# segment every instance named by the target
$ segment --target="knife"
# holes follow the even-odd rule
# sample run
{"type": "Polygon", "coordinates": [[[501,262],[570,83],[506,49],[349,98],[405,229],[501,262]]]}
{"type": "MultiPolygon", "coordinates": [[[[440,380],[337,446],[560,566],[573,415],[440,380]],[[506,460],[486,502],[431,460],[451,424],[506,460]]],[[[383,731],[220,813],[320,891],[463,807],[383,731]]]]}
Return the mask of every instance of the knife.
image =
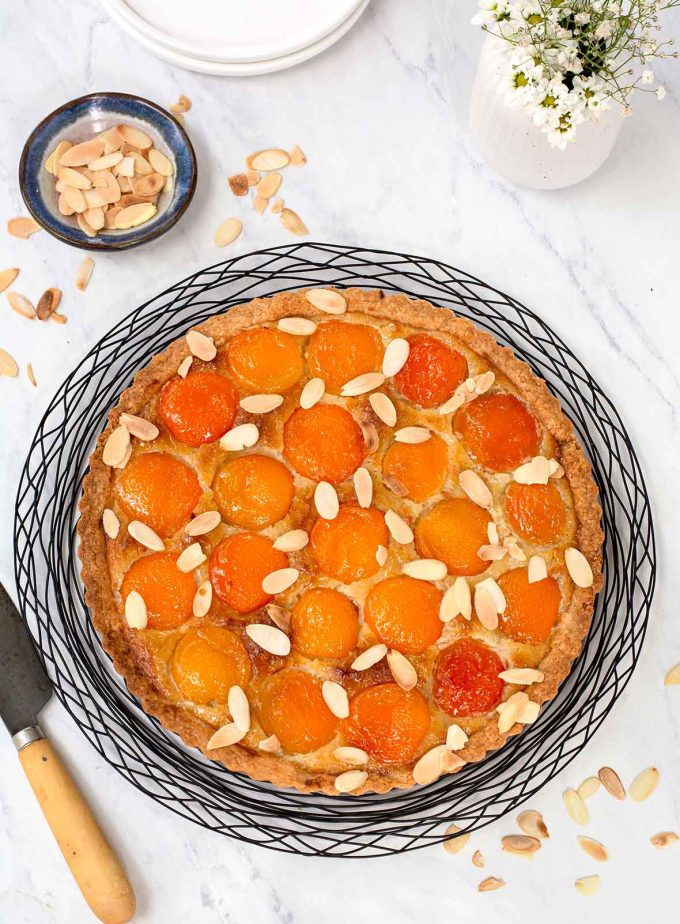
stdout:
{"type": "Polygon", "coordinates": [[[54,836],[84,898],[95,915],[106,924],[127,924],[135,913],[135,895],[123,869],[72,778],[38,725],[38,714],[52,696],[52,689],[49,679],[32,646],[25,624],[2,584],[0,584],[0,714],[16,746],[20,762],[54,836]]]}

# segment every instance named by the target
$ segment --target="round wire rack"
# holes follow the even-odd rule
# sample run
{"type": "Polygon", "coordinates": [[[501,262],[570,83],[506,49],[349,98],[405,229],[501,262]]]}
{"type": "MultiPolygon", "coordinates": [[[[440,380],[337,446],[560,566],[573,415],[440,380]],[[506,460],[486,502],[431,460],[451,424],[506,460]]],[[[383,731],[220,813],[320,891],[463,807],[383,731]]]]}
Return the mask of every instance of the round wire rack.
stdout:
{"type": "Polygon", "coordinates": [[[98,753],[135,787],[175,813],[209,829],[249,843],[296,854],[349,858],[384,856],[424,847],[444,840],[448,823],[468,832],[491,823],[531,797],[578,754],[599,727],[630,679],[643,643],[655,581],[655,545],[650,504],[639,463],[620,415],[586,368],[547,324],[519,302],[464,272],[434,260],[390,252],[324,244],[299,243],[243,255],[193,274],[124,317],[84,358],[58,389],[35,434],[20,480],[15,519],[16,577],[21,609],[58,697],[98,753]],[[510,347],[545,380],[572,421],[590,459],[601,496],[605,537],[604,587],[598,597],[589,635],[568,679],[533,724],[489,757],[429,786],[377,796],[326,796],[281,789],[230,772],[190,748],[141,711],[102,649],[85,603],[76,552],[78,504],[89,455],[110,411],[139,368],[190,327],[249,299],[298,288],[322,285],[376,287],[428,300],[466,317],[510,347]]]}

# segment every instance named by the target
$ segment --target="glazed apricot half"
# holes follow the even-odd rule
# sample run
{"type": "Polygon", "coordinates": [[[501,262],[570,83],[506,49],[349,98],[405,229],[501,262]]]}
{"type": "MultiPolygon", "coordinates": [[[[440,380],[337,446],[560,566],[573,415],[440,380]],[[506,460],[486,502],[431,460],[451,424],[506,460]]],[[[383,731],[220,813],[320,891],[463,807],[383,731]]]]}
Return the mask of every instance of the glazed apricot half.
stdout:
{"type": "Polygon", "coordinates": [[[231,535],[222,540],[214,549],[210,557],[210,579],[215,593],[220,600],[239,613],[250,613],[270,602],[273,598],[262,590],[262,581],[270,573],[288,566],[287,556],[282,552],[274,548],[271,540],[255,533],[245,532],[231,535]]]}
{"type": "Polygon", "coordinates": [[[491,518],[487,511],[475,504],[467,498],[449,498],[438,503],[422,516],[416,525],[415,534],[417,552],[424,558],[434,558],[444,562],[450,574],[467,576],[482,573],[490,564],[479,558],[478,551],[481,546],[488,543],[487,528],[491,518]]]}
{"type": "Polygon", "coordinates": [[[433,681],[433,697],[437,706],[449,715],[457,717],[468,717],[486,714],[500,702],[504,683],[498,676],[504,669],[504,664],[496,652],[480,641],[472,638],[462,638],[440,652],[435,663],[433,681]]]}
{"type": "Polygon", "coordinates": [[[333,589],[319,587],[305,591],[296,603],[291,613],[290,625],[293,649],[309,658],[339,659],[347,657],[356,647],[359,630],[358,614],[355,605],[347,596],[333,589]]]}
{"type": "Polygon", "coordinates": [[[227,349],[227,356],[229,369],[235,381],[242,391],[252,393],[285,393],[301,379],[304,370],[302,352],[298,339],[289,334],[274,328],[259,327],[239,332],[232,338],[227,349]]]}
{"type": "Polygon", "coordinates": [[[218,471],[213,482],[213,489],[217,506],[223,518],[227,522],[245,529],[255,530],[272,525],[287,514],[294,496],[293,477],[288,468],[277,460],[269,456],[254,454],[240,456],[225,463],[218,471]]]}
{"type": "Polygon", "coordinates": [[[416,334],[408,338],[410,350],[406,363],[394,378],[394,385],[403,396],[414,403],[426,408],[441,404],[448,400],[460,384],[468,377],[468,366],[465,357],[440,340],[427,334],[416,334]]]}
{"type": "Polygon", "coordinates": [[[540,436],[537,424],[533,416],[521,401],[513,395],[501,393],[487,393],[458,409],[454,418],[454,430],[476,461],[481,465],[493,471],[502,472],[511,471],[535,455],[539,446],[540,436]]]}
{"type": "Polygon", "coordinates": [[[320,680],[301,670],[283,670],[266,679],[260,690],[258,716],[261,725],[267,735],[276,735],[284,751],[291,753],[305,754],[316,750],[332,740],[338,729],[338,720],[330,711],[323,698],[320,680]]]}
{"type": "Polygon", "coordinates": [[[352,745],[362,748],[375,760],[385,763],[401,763],[411,761],[418,751],[430,727],[430,710],[424,697],[416,690],[405,691],[392,682],[365,688],[350,700],[350,715],[346,723],[346,737],[352,745]]]}
{"type": "Polygon", "coordinates": [[[558,583],[553,577],[549,576],[538,582],[528,583],[528,568],[517,568],[501,574],[497,581],[506,599],[506,609],[499,617],[499,626],[502,632],[514,640],[531,644],[538,644],[546,640],[557,620],[561,601],[561,593],[558,583]]]}
{"type": "Polygon", "coordinates": [[[511,482],[506,490],[504,500],[504,512],[509,524],[517,535],[529,542],[546,545],[554,543],[564,534],[567,518],[566,509],[559,490],[551,481],[547,485],[537,484],[527,485],[511,482]]]}
{"type": "Polygon", "coordinates": [[[383,643],[405,654],[420,654],[437,641],[441,634],[443,626],[439,618],[439,611],[442,595],[440,591],[429,583],[406,576],[394,576],[373,586],[367,597],[364,608],[364,619],[383,643]]]}
{"type": "Polygon", "coordinates": [[[164,630],[175,628],[193,616],[192,608],[196,587],[193,575],[181,572],[176,565],[177,554],[170,552],[158,552],[138,558],[130,567],[122,580],[121,595],[124,601],[130,592],[137,591],[143,598],[147,608],[147,628],[164,630]]]}
{"type": "Polygon", "coordinates": [[[128,516],[142,521],[162,537],[170,536],[187,523],[201,496],[202,491],[195,473],[188,465],[171,455],[160,452],[147,452],[134,457],[119,474],[117,480],[117,491],[119,503],[128,516]],[[171,484],[173,490],[167,490],[171,484]]]}
{"type": "Polygon", "coordinates": [[[184,378],[176,377],[167,382],[161,390],[158,407],[161,419],[174,438],[185,444],[194,447],[217,440],[231,428],[237,412],[238,402],[238,393],[232,382],[225,376],[213,371],[200,371],[188,375],[184,378]]]}
{"type": "Polygon", "coordinates": [[[335,320],[320,324],[310,339],[307,356],[308,363],[311,374],[324,380],[326,391],[332,394],[340,394],[341,386],[361,374],[380,370],[384,350],[381,338],[375,329],[363,324],[353,324],[335,320]]]}
{"type": "Polygon", "coordinates": [[[232,632],[219,626],[208,625],[189,629],[175,647],[170,663],[170,674],[181,696],[199,705],[227,702],[229,690],[234,684],[244,688],[250,680],[251,668],[248,654],[240,638],[232,632]]]}
{"type": "Polygon", "coordinates": [[[433,435],[430,439],[418,444],[395,442],[389,447],[383,459],[383,474],[398,479],[406,488],[409,499],[417,503],[423,502],[442,489],[446,481],[448,468],[448,450],[445,442],[439,437],[433,435]]]}
{"type": "Polygon", "coordinates": [[[373,507],[365,509],[353,504],[342,505],[337,516],[332,520],[319,518],[313,526],[310,537],[311,550],[320,569],[337,580],[347,584],[375,574],[379,569],[376,554],[380,545],[387,546],[389,535],[382,513],[373,507]]]}
{"type": "Polygon", "coordinates": [[[349,412],[338,405],[318,404],[309,409],[297,408],[285,422],[283,435],[284,455],[296,472],[314,481],[327,481],[335,485],[345,480],[361,465],[365,454],[365,445],[360,428],[349,412]]]}

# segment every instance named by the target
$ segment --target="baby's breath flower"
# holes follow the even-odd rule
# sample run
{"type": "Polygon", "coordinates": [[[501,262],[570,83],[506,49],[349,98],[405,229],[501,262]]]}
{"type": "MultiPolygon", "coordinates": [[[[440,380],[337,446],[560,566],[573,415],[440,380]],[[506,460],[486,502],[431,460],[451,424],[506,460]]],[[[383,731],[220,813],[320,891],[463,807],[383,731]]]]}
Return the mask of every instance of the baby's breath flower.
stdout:
{"type": "Polygon", "coordinates": [[[667,92],[664,86],[659,85],[654,93],[659,100],[663,100],[665,97],[667,92]]]}
{"type": "Polygon", "coordinates": [[[651,85],[654,81],[654,74],[651,69],[647,69],[642,72],[641,82],[646,85],[651,85]]]}

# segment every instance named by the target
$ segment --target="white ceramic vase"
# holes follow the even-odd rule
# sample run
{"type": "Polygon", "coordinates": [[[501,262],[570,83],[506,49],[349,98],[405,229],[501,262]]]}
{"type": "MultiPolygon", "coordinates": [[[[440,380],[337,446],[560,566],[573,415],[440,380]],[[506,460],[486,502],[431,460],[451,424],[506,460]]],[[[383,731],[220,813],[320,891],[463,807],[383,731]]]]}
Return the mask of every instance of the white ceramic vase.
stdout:
{"type": "Polygon", "coordinates": [[[508,106],[499,87],[505,57],[502,39],[489,34],[483,46],[470,102],[470,127],[473,138],[487,163],[498,173],[516,184],[537,189],[555,189],[570,186],[587,178],[601,166],[613,149],[623,121],[620,107],[616,105],[604,111],[597,122],[588,121],[578,126],[575,141],[562,150],[552,147],[544,134],[521,108],[508,106]]]}

